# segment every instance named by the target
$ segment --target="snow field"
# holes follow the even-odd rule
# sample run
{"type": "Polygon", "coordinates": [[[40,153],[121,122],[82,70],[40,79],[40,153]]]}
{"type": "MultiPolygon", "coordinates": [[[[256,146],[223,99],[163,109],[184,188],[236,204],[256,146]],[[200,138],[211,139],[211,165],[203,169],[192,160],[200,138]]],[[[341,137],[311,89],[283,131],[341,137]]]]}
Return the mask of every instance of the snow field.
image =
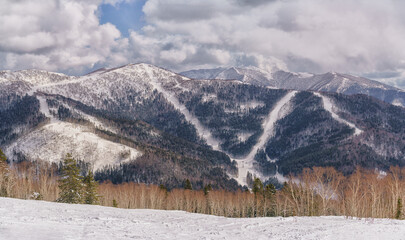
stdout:
{"type": "Polygon", "coordinates": [[[292,217],[284,218],[280,217],[266,218],[229,218],[175,211],[139,209],[133,210],[87,205],[74,205],[40,201],[5,198],[0,198],[0,239],[21,240],[29,239],[33,240],[94,239],[179,239],[232,239],[255,240],[259,239],[286,240],[332,239],[337,240],[355,239],[374,240],[399,240],[405,238],[405,221],[386,219],[347,219],[343,217],[292,217]]]}
{"type": "Polygon", "coordinates": [[[5,151],[8,156],[12,156],[13,150],[17,152],[21,152],[33,160],[37,159],[46,160],[50,162],[60,162],[66,153],[71,153],[77,159],[83,160],[92,164],[94,171],[108,165],[114,165],[135,159],[142,154],[136,149],[120,144],[106,140],[89,131],[86,127],[65,122],[57,122],[48,124],[20,138],[15,142],[6,148],[5,151]]]}

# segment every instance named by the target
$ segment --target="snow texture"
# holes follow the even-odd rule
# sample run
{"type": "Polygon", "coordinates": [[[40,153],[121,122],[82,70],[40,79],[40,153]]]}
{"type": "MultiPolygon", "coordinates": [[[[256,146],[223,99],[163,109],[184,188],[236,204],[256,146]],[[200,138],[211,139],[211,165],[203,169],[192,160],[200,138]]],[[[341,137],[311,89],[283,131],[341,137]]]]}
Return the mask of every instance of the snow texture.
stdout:
{"type": "Polygon", "coordinates": [[[333,109],[336,108],[332,102],[329,98],[319,93],[313,93],[317,96],[321,98],[322,98],[324,109],[329,112],[334,119],[339,122],[347,125],[351,128],[353,128],[355,129],[354,136],[356,136],[362,133],[363,131],[355,126],[354,124],[347,121],[348,120],[343,119],[334,112],[333,109]]]}
{"type": "MultiPolygon", "coordinates": [[[[191,122],[195,127],[199,136],[206,140],[207,144],[211,146],[215,150],[220,150],[220,144],[218,140],[213,137],[211,131],[203,126],[197,118],[191,114],[185,106],[179,102],[174,93],[171,93],[165,89],[163,87],[159,81],[157,80],[150,67],[145,67],[146,72],[151,81],[150,82],[157,91],[161,92],[166,99],[179,111],[183,114],[187,121],[191,122]]],[[[177,82],[176,86],[180,86],[177,82]]]]}
{"type": "MultiPolygon", "coordinates": [[[[97,170],[109,165],[111,166],[134,160],[142,154],[137,150],[121,144],[109,141],[100,137],[93,133],[91,127],[84,126],[61,121],[53,116],[51,113],[45,97],[37,94],[36,97],[39,101],[40,105],[40,112],[44,114],[50,120],[48,124],[25,135],[18,139],[10,145],[5,148],[5,151],[8,156],[13,156],[13,153],[22,153],[30,159],[35,160],[45,160],[51,162],[58,162],[62,160],[67,153],[71,153],[76,159],[82,160],[91,164],[93,170],[97,170]]],[[[102,123],[98,122],[96,118],[80,113],[83,117],[93,123],[95,127],[103,127],[102,123]]],[[[33,88],[29,93],[33,95],[38,88],[33,88]]],[[[54,86],[62,83],[51,83],[46,86],[54,86]]]]}
{"type": "Polygon", "coordinates": [[[256,85],[286,89],[303,90],[309,90],[321,92],[334,92],[346,94],[364,94],[369,95],[399,106],[405,106],[405,93],[403,90],[369,79],[346,74],[331,72],[322,74],[298,73],[275,69],[271,71],[265,71],[261,69],[249,67],[247,68],[236,68],[233,67],[229,68],[204,69],[196,70],[190,70],[179,74],[196,79],[212,79],[235,80],[256,85]]]}
{"type": "Polygon", "coordinates": [[[32,160],[46,160],[50,162],[60,162],[67,153],[71,153],[77,159],[83,160],[90,163],[96,171],[106,165],[114,165],[129,161],[134,160],[142,154],[135,149],[124,145],[106,140],[91,132],[87,127],[64,122],[54,122],[46,125],[20,138],[5,149],[5,155],[12,156],[13,152],[20,152],[24,154],[32,160]]]}
{"type": "Polygon", "coordinates": [[[257,143],[253,147],[249,154],[245,157],[240,159],[234,159],[238,164],[238,178],[235,179],[242,185],[246,185],[246,177],[248,171],[254,174],[260,178],[261,174],[255,170],[253,166],[254,158],[258,150],[263,149],[265,145],[271,136],[273,136],[275,123],[280,119],[286,116],[289,111],[289,103],[291,99],[296,95],[296,91],[292,91],[288,93],[276,103],[274,107],[269,114],[265,119],[262,126],[264,130],[257,143]]]}
{"type": "Polygon", "coordinates": [[[87,205],[75,205],[29,200],[24,200],[5,198],[0,198],[0,239],[22,240],[29,239],[33,240],[94,239],[102,240],[108,239],[209,239],[255,240],[260,239],[285,240],[328,239],[338,240],[355,239],[380,240],[395,240],[404,239],[405,233],[405,221],[386,219],[347,219],[343,217],[292,217],[284,218],[280,217],[266,218],[228,218],[177,211],[152,210],[142,209],[133,210],[87,205]]]}

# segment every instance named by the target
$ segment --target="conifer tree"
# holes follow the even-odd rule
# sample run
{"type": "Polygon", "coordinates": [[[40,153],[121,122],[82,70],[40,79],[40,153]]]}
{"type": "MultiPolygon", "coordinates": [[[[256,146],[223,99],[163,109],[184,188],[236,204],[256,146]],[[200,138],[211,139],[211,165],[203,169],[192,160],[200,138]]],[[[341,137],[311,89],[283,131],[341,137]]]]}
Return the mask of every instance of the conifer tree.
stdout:
{"type": "Polygon", "coordinates": [[[83,202],[83,185],[82,178],[79,174],[80,170],[75,159],[68,153],[65,158],[63,162],[62,169],[62,175],[60,181],[59,179],[60,196],[57,201],[60,202],[77,204],[83,202]]]}
{"type": "Polygon", "coordinates": [[[259,194],[263,194],[264,189],[263,184],[259,178],[255,178],[253,183],[253,187],[252,190],[255,195],[259,194]]]}
{"type": "Polygon", "coordinates": [[[274,185],[272,184],[267,184],[264,190],[264,199],[266,207],[267,207],[266,212],[266,216],[274,216],[275,214],[274,206],[275,202],[276,189],[274,185]]]}
{"type": "Polygon", "coordinates": [[[112,206],[116,208],[118,208],[118,202],[114,199],[113,198],[112,206]]]}
{"type": "Polygon", "coordinates": [[[276,192],[276,189],[274,185],[273,184],[269,184],[267,185],[266,186],[264,191],[264,195],[266,199],[271,199],[275,196],[276,192]]]}
{"type": "Polygon", "coordinates": [[[211,190],[212,192],[212,188],[211,184],[207,184],[209,185],[204,186],[203,192],[204,190],[204,195],[207,195],[211,190]]]}
{"type": "Polygon", "coordinates": [[[254,215],[255,217],[258,216],[259,212],[262,207],[262,196],[264,192],[264,189],[263,184],[259,178],[255,178],[253,183],[253,187],[252,190],[254,194],[254,215]]]}
{"type": "Polygon", "coordinates": [[[87,176],[83,179],[84,187],[84,203],[87,204],[98,204],[99,200],[98,192],[97,191],[97,187],[98,183],[95,181],[94,177],[93,172],[89,170],[87,176]]]}
{"type": "Polygon", "coordinates": [[[184,186],[184,189],[187,190],[192,190],[192,186],[190,181],[188,180],[190,179],[186,179],[184,186]]]}
{"type": "Polygon", "coordinates": [[[401,219],[402,217],[402,199],[400,198],[398,198],[397,205],[396,213],[395,218],[397,219],[401,219]]]}

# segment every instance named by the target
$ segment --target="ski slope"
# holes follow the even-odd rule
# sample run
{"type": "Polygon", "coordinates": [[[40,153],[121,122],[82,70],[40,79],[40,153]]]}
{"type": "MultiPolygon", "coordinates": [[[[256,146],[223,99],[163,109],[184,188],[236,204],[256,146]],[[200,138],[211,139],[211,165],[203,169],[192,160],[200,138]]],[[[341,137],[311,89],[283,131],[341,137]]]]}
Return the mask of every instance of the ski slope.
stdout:
{"type": "Polygon", "coordinates": [[[314,93],[315,95],[321,98],[322,98],[324,109],[329,112],[334,119],[339,122],[347,125],[351,128],[354,128],[355,132],[354,131],[354,136],[356,136],[362,133],[363,131],[355,126],[353,123],[351,123],[337,115],[333,110],[334,108],[334,106],[331,100],[327,97],[319,93],[315,92],[314,93]]]}
{"type": "Polygon", "coordinates": [[[386,219],[347,219],[343,217],[304,217],[244,218],[236,219],[174,211],[153,210],[141,209],[133,210],[87,205],[73,205],[31,200],[24,200],[5,198],[0,198],[0,239],[21,240],[29,239],[33,240],[94,239],[102,240],[107,239],[188,239],[230,239],[234,240],[241,239],[245,240],[270,239],[274,240],[321,239],[332,239],[336,240],[357,239],[377,240],[379,239],[390,240],[405,239],[405,221],[386,219]]]}
{"type": "MultiPolygon", "coordinates": [[[[150,83],[153,87],[153,88],[162,93],[165,98],[179,111],[183,114],[186,120],[192,123],[195,127],[199,136],[203,138],[207,143],[209,145],[215,150],[220,150],[220,144],[218,140],[214,138],[210,130],[204,127],[196,117],[192,115],[184,105],[180,103],[178,99],[175,97],[174,93],[172,93],[163,88],[163,87],[153,73],[151,67],[142,65],[144,68],[147,75],[150,79],[150,83]]],[[[176,87],[180,87],[180,85],[176,83],[176,87]]]]}
{"type": "Polygon", "coordinates": [[[287,93],[284,97],[277,102],[274,107],[269,114],[265,119],[263,123],[263,132],[258,141],[254,146],[250,152],[246,157],[239,159],[234,159],[238,164],[238,178],[235,179],[242,185],[246,185],[246,177],[248,171],[254,174],[258,177],[260,177],[260,173],[255,170],[253,166],[254,158],[258,150],[263,149],[265,145],[269,139],[274,133],[274,127],[276,122],[287,114],[289,110],[289,106],[288,105],[290,101],[295,95],[298,92],[294,91],[290,91],[292,92],[287,93]]]}

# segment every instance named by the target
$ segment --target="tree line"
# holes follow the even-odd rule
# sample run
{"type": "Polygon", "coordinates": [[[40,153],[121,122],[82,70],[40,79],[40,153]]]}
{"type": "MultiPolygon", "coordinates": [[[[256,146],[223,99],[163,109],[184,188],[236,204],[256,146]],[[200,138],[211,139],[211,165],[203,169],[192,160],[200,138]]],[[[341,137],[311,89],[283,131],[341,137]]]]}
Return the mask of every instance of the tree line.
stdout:
{"type": "Polygon", "coordinates": [[[114,184],[108,181],[97,183],[90,172],[85,176],[81,176],[77,163],[71,156],[67,155],[60,169],[54,164],[24,162],[7,166],[5,155],[0,151],[0,195],[5,196],[26,199],[40,199],[50,201],[77,203],[99,204],[105,206],[135,209],[139,208],[148,209],[181,210],[196,213],[211,214],[221,216],[234,217],[309,216],[332,215],[366,218],[389,218],[404,219],[402,202],[405,196],[405,168],[392,167],[386,172],[367,169],[358,167],[352,175],[344,175],[331,167],[320,167],[306,168],[299,174],[291,175],[281,188],[277,189],[271,184],[264,185],[258,178],[254,178],[252,189],[229,191],[221,189],[215,189],[209,184],[200,190],[193,190],[192,184],[188,179],[184,179],[183,188],[168,189],[163,185],[143,184],[131,182],[119,184],[114,184]]]}

